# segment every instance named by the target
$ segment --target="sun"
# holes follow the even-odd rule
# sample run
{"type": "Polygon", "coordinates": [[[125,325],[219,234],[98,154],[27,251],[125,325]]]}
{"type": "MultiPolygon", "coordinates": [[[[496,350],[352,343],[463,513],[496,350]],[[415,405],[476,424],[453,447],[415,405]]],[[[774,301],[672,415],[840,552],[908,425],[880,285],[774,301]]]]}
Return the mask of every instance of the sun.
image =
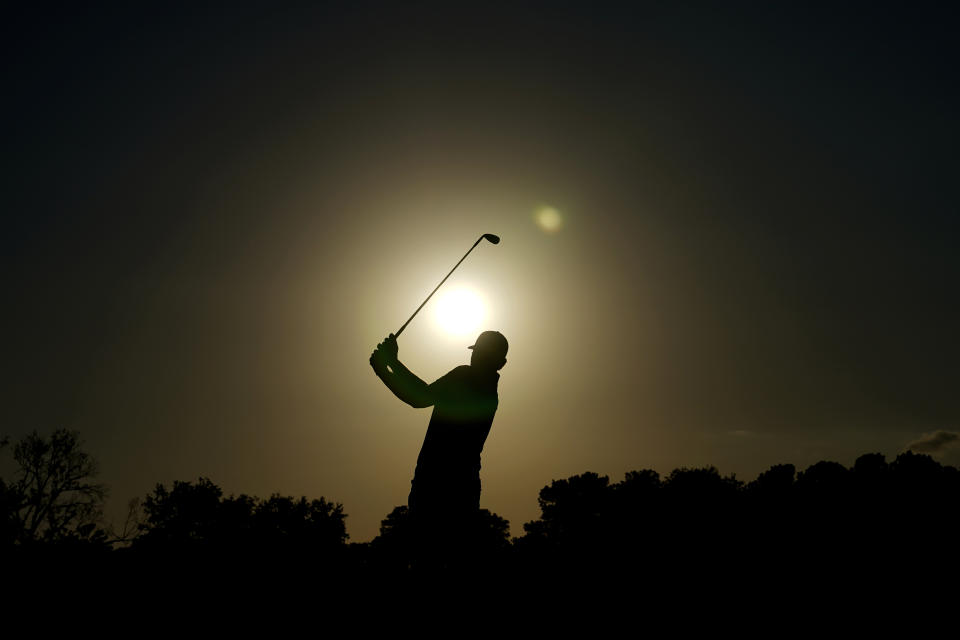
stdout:
{"type": "Polygon", "coordinates": [[[487,306],[483,298],[474,290],[464,287],[459,287],[442,292],[435,306],[434,319],[436,323],[442,330],[451,335],[460,336],[475,334],[480,327],[484,325],[487,315],[487,306]]]}

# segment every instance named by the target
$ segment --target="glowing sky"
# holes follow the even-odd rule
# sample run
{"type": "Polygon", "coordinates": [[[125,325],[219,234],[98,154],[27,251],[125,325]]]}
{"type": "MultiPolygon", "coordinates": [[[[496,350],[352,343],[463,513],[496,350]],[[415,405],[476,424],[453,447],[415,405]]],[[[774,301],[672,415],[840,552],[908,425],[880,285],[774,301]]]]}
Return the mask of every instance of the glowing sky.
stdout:
{"type": "MultiPolygon", "coordinates": [[[[850,13],[804,7],[722,11],[666,2],[586,10],[569,3],[490,3],[465,8],[347,3],[350,7],[271,6],[206,11],[74,8],[56,16],[25,8],[11,12],[3,27],[5,162],[3,177],[3,434],[76,427],[98,459],[117,506],[163,482],[209,477],[228,493],[318,495],[344,503],[351,539],[368,541],[391,508],[404,502],[430,412],[403,406],[371,373],[367,356],[380,339],[398,328],[481,233],[499,234],[500,245],[481,244],[440,291],[471,290],[484,301],[484,329],[499,329],[511,343],[500,383],[500,406],[484,453],[482,505],[510,519],[514,536],[537,514],[536,492],[551,480],[590,470],[620,479],[627,470],[711,464],[747,480],[774,463],[808,464],[827,458],[847,464],[866,451],[893,455],[926,432],[960,430],[956,160],[958,103],[953,18],[919,10],[904,15],[870,5],[850,13]]],[[[436,325],[440,292],[400,337],[400,359],[428,381],[467,361],[476,330],[459,336],[436,325]]],[[[941,460],[959,462],[955,449],[944,448],[941,460]]]]}

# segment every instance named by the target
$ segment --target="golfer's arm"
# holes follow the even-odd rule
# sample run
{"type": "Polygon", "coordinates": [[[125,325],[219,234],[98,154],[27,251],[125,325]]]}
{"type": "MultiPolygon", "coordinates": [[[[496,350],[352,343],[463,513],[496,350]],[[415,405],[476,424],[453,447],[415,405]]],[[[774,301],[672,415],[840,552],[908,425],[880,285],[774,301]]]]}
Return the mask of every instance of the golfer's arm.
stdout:
{"type": "Polygon", "coordinates": [[[421,408],[433,405],[434,403],[428,384],[415,375],[400,362],[396,361],[390,365],[390,371],[384,367],[375,369],[377,374],[388,388],[400,399],[415,408],[421,408]]]}

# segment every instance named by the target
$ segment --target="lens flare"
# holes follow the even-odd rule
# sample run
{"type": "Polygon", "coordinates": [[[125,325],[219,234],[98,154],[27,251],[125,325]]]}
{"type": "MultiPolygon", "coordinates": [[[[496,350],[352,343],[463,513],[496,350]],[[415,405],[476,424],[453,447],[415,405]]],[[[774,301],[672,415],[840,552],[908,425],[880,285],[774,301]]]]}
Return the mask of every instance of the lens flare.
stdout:
{"type": "Polygon", "coordinates": [[[534,212],[534,218],[539,227],[544,231],[548,233],[556,233],[563,227],[563,220],[559,210],[551,206],[543,205],[534,212]]]}
{"type": "Polygon", "coordinates": [[[484,325],[487,315],[487,306],[482,297],[476,292],[468,288],[460,287],[443,292],[436,304],[434,319],[436,324],[449,335],[464,336],[475,333],[484,325]]]}

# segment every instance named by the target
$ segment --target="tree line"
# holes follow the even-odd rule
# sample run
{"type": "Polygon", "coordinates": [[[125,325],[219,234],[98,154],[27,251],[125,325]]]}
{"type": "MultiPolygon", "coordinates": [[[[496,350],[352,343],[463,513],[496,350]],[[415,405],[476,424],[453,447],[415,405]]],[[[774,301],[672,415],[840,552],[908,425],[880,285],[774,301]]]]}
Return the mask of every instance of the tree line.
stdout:
{"type": "MultiPolygon", "coordinates": [[[[629,472],[619,483],[591,471],[552,482],[539,491],[540,518],[523,525],[523,534],[512,538],[507,520],[482,509],[470,531],[436,531],[435,536],[458,535],[476,570],[576,574],[646,571],[646,575],[669,575],[693,571],[730,575],[811,571],[811,567],[841,567],[848,572],[866,572],[886,562],[930,563],[953,546],[957,533],[960,472],[926,455],[908,451],[889,461],[880,453],[862,455],[851,468],[824,460],[799,471],[791,464],[776,464],[747,484],[712,467],[675,469],[664,477],[650,469],[629,472]]],[[[14,462],[12,476],[0,479],[0,545],[6,552],[92,554],[115,561],[234,562],[238,557],[280,570],[309,567],[391,573],[416,571],[418,540],[413,540],[408,509],[400,505],[383,519],[378,537],[368,543],[349,543],[343,505],[321,498],[226,496],[210,478],[161,484],[143,498],[131,501],[126,520],[120,528],[104,524],[102,508],[108,490],[96,480],[98,467],[75,432],[61,429],[46,437],[33,433],[14,443],[5,438],[0,444],[14,462]]]]}

